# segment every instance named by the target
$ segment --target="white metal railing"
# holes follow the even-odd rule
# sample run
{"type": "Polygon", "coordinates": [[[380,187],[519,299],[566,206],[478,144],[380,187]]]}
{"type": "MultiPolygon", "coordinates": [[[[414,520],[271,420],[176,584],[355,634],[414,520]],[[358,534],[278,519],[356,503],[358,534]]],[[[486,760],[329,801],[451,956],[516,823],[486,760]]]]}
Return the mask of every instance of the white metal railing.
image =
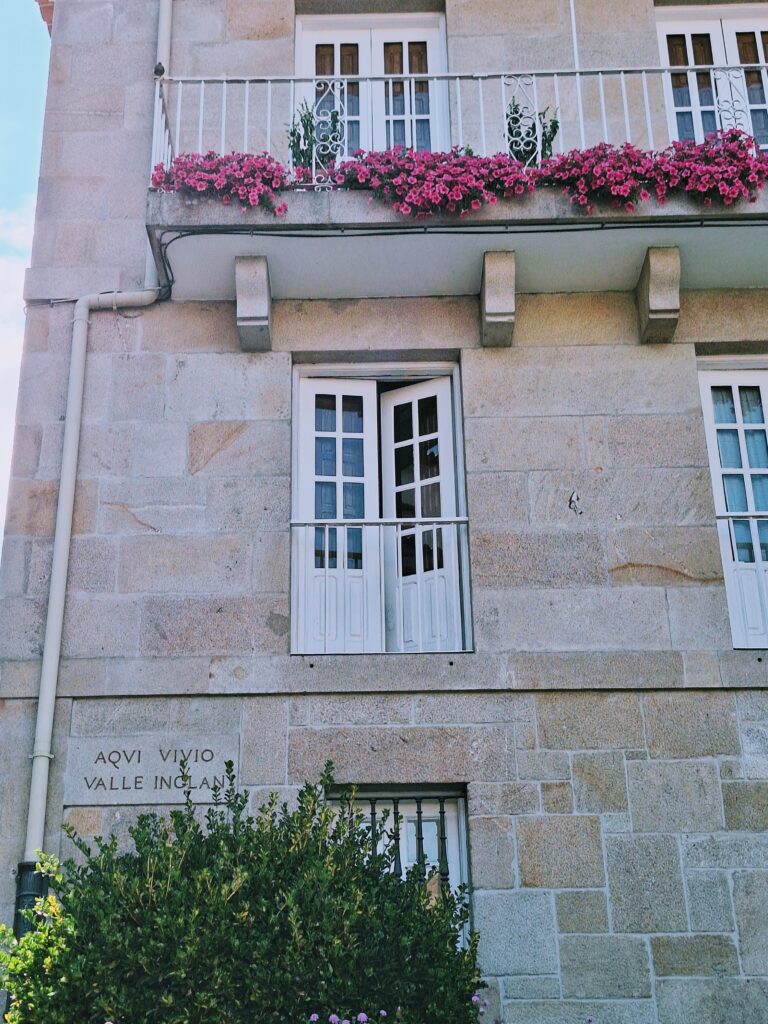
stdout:
{"type": "Polygon", "coordinates": [[[471,619],[469,613],[467,519],[438,517],[433,519],[319,520],[292,523],[292,648],[295,653],[455,652],[471,649],[471,619]]]}
{"type": "Polygon", "coordinates": [[[544,71],[532,73],[315,78],[164,78],[156,86],[152,164],[169,165],[175,154],[195,152],[269,152],[316,184],[326,183],[330,169],[357,149],[384,150],[400,144],[418,149],[447,150],[453,146],[467,147],[480,156],[506,152],[531,165],[549,155],[606,141],[616,144],[630,142],[649,149],[664,147],[672,138],[702,140],[710,130],[738,128],[756,136],[761,145],[768,145],[768,66],[577,71],[544,71]]]}

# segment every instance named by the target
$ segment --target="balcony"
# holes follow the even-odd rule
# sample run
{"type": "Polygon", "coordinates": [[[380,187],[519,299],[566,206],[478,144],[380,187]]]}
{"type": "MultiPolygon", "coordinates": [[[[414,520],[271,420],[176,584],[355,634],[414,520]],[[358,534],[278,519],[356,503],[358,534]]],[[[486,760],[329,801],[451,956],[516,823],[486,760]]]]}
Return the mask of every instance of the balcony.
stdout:
{"type": "Polygon", "coordinates": [[[234,300],[236,256],[266,256],[273,298],[348,298],[478,293],[484,252],[514,249],[518,260],[518,289],[525,292],[631,290],[636,284],[648,246],[676,246],[681,250],[683,288],[762,287],[768,251],[768,233],[750,230],[768,218],[768,203],[763,195],[756,204],[706,209],[685,198],[660,206],[650,203],[634,213],[607,207],[587,216],[554,191],[480,210],[460,220],[449,216],[411,222],[364,193],[332,190],[328,173],[357,149],[385,149],[396,145],[437,150],[464,147],[481,156],[504,152],[531,166],[551,154],[586,148],[601,141],[659,150],[676,138],[701,140],[713,129],[741,128],[768,146],[768,66],[539,72],[532,74],[387,76],[375,78],[165,79],[157,83],[152,163],[169,165],[175,154],[190,152],[269,152],[302,179],[288,199],[286,218],[181,196],[150,193],[146,223],[160,275],[177,299],[234,300]]]}

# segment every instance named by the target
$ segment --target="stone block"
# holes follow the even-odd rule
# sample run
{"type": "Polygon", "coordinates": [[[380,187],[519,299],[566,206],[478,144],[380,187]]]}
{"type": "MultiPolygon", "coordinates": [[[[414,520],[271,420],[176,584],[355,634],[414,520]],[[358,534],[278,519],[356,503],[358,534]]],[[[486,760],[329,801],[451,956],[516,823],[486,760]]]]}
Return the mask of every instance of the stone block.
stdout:
{"type": "MultiPolygon", "coordinates": [[[[286,784],[286,774],[288,738],[288,702],[277,698],[267,697],[250,699],[243,702],[243,723],[240,780],[243,785],[286,784]]],[[[319,775],[309,775],[300,782],[306,781],[316,782],[319,775]]]]}
{"type": "Polygon", "coordinates": [[[570,765],[567,753],[558,751],[548,751],[521,749],[517,752],[518,777],[522,780],[551,781],[565,781],[570,779],[570,765]]]}
{"type": "Polygon", "coordinates": [[[70,732],[72,737],[127,736],[138,734],[165,733],[169,731],[171,703],[162,697],[146,698],[133,698],[97,700],[87,699],[73,701],[70,732]]]}
{"type": "Polygon", "coordinates": [[[204,595],[248,593],[251,579],[251,551],[247,539],[238,537],[195,536],[177,537],[156,535],[124,538],[121,543],[117,585],[120,593],[169,594],[197,594],[204,595]]]}
{"type": "Polygon", "coordinates": [[[564,891],[556,893],[556,908],[558,928],[561,933],[603,933],[609,930],[606,894],[603,890],[564,891]]]}
{"type": "Polygon", "coordinates": [[[694,762],[654,762],[634,761],[627,765],[630,806],[634,831],[643,832],[707,832],[716,831],[723,828],[723,816],[718,773],[714,764],[694,762]]]}
{"type": "Polygon", "coordinates": [[[140,603],[132,598],[101,595],[72,597],[66,602],[62,638],[62,656],[73,658],[89,658],[131,656],[137,654],[140,616],[140,603]]]}
{"type": "Polygon", "coordinates": [[[686,879],[689,912],[692,932],[731,932],[735,930],[730,891],[727,877],[723,872],[703,871],[689,873],[686,879]]]}
{"type": "Polygon", "coordinates": [[[655,529],[629,526],[609,531],[608,542],[609,573],[612,582],[654,585],[673,585],[715,583],[722,581],[723,573],[717,535],[715,527],[681,527],[667,526],[655,529]]]}
{"type": "Polygon", "coordinates": [[[651,946],[654,970],[656,977],[679,976],[739,975],[739,958],[733,939],[725,935],[702,935],[700,936],[655,936],[651,938],[651,946]]]}
{"type": "Polygon", "coordinates": [[[234,698],[206,698],[186,699],[174,701],[170,713],[170,730],[186,734],[205,733],[220,735],[239,734],[241,722],[242,702],[234,698]]]}
{"type": "Polygon", "coordinates": [[[511,656],[516,688],[538,690],[581,690],[587,688],[596,690],[656,688],[665,689],[682,686],[683,657],[680,653],[667,651],[604,651],[569,653],[520,654],[511,656]]]}
{"type": "Polygon", "coordinates": [[[265,597],[187,598],[150,598],[145,602],[140,635],[140,654],[148,656],[233,654],[251,652],[287,654],[289,634],[288,601],[280,596],[265,597]]]}
{"type": "Polygon", "coordinates": [[[644,836],[615,834],[605,837],[610,898],[613,910],[613,927],[618,932],[637,933],[682,931],[687,929],[687,919],[678,848],[675,839],[669,836],[644,836]]]}
{"type": "Polygon", "coordinates": [[[175,302],[156,305],[145,311],[141,318],[140,346],[143,352],[167,352],[185,354],[200,352],[206,354],[221,352],[237,353],[239,349],[234,302],[175,302]]]}
{"type": "Polygon", "coordinates": [[[552,814],[569,814],[573,812],[574,806],[573,792],[570,782],[543,782],[541,786],[542,808],[545,813],[552,814]]]}
{"type": "Polygon", "coordinates": [[[3,599],[0,603],[0,659],[5,658],[12,660],[34,659],[42,653],[45,607],[42,601],[21,597],[3,599]]]}
{"type": "Polygon", "coordinates": [[[737,1024],[765,1024],[765,1009],[768,1004],[768,980],[759,978],[717,979],[675,979],[658,980],[656,987],[659,1024],[737,1024]]]}
{"type": "Polygon", "coordinates": [[[468,828],[473,887],[477,889],[510,889],[515,887],[515,873],[514,869],[515,853],[511,818],[503,817],[469,817],[468,828]]]}
{"type": "Polygon", "coordinates": [[[557,970],[556,932],[551,900],[547,894],[530,892],[478,892],[473,895],[474,925],[480,933],[479,961],[483,972],[490,975],[521,975],[530,976],[554,974],[557,970]]]}
{"type": "Polygon", "coordinates": [[[2,544],[0,555],[0,598],[23,596],[27,590],[28,580],[28,570],[32,545],[23,538],[8,537],[2,544]]]}
{"type": "Polygon", "coordinates": [[[514,748],[510,729],[497,726],[426,728],[401,726],[325,729],[291,729],[288,762],[289,784],[299,784],[306,779],[317,778],[329,757],[335,763],[337,782],[396,784],[461,783],[468,779],[484,782],[505,781],[514,775],[514,748]]]}
{"type": "Polygon", "coordinates": [[[521,885],[525,887],[555,888],[601,887],[605,882],[599,818],[584,816],[555,816],[550,817],[520,817],[517,822],[518,855],[521,885]]]}
{"type": "Polygon", "coordinates": [[[213,421],[192,424],[189,428],[189,472],[193,475],[218,476],[227,477],[285,475],[290,473],[291,452],[290,447],[290,422],[261,420],[256,422],[239,421],[229,422],[213,421]]]}
{"type": "Polygon", "coordinates": [[[644,939],[624,936],[594,935],[586,936],[562,935],[559,942],[563,998],[649,998],[651,994],[651,983],[647,949],[644,939]]]}
{"type": "Polygon", "coordinates": [[[573,750],[616,747],[635,748],[643,745],[643,734],[639,699],[635,694],[569,694],[567,698],[557,694],[541,694],[536,696],[536,702],[540,742],[544,748],[573,750]]]}
{"type": "Polygon", "coordinates": [[[29,480],[13,479],[10,486],[5,522],[5,536],[21,535],[26,536],[52,536],[55,523],[58,494],[58,482],[50,480],[29,480]]]}
{"type": "Polygon", "coordinates": [[[603,834],[627,833],[632,831],[631,825],[631,821],[629,813],[606,813],[601,816],[603,834]]]}
{"type": "Polygon", "coordinates": [[[732,646],[730,624],[724,587],[708,588],[668,588],[669,621],[673,648],[683,650],[726,650],[732,646]]]}
{"type": "Polygon", "coordinates": [[[575,754],[573,758],[573,781],[576,811],[601,814],[608,812],[622,812],[627,810],[627,798],[624,756],[618,750],[592,754],[575,754]]]}
{"type": "Polygon", "coordinates": [[[251,534],[252,546],[252,562],[251,589],[252,593],[287,593],[290,585],[290,534],[288,530],[276,531],[255,532],[251,534]]]}
{"type": "MultiPolygon", "coordinates": [[[[501,982],[503,986],[503,996],[505,1001],[523,999],[527,1000],[546,999],[560,1000],[560,982],[558,976],[534,976],[530,977],[520,976],[502,978],[501,982]]],[[[499,1020],[503,1019],[500,1013],[499,1020]]]]}
{"type": "Polygon", "coordinates": [[[578,506],[581,511],[579,526],[584,529],[592,526],[615,527],[619,520],[626,527],[693,526],[711,526],[713,514],[710,472],[702,469],[623,468],[571,471],[556,470],[531,472],[529,476],[530,511],[531,521],[542,527],[546,525],[573,525],[576,517],[570,501],[574,491],[578,496],[578,506]]]}
{"type": "Polygon", "coordinates": [[[745,773],[747,778],[762,779],[768,779],[768,724],[749,724],[742,727],[742,739],[745,773]]]}
{"type": "Polygon", "coordinates": [[[339,695],[331,697],[313,697],[309,705],[309,718],[306,724],[321,726],[407,724],[411,721],[411,698],[406,696],[372,695],[346,696],[339,695]]]}
{"type": "Polygon", "coordinates": [[[467,787],[468,809],[469,816],[496,815],[515,815],[539,811],[539,790],[537,785],[530,783],[488,783],[470,782],[467,787]]]}
{"type": "Polygon", "coordinates": [[[740,753],[740,747],[734,695],[723,693],[656,693],[645,695],[644,704],[648,749],[652,758],[692,758],[740,753]]]}
{"type": "Polygon", "coordinates": [[[720,688],[722,684],[718,655],[714,652],[686,651],[683,656],[684,684],[685,688],[697,689],[710,688],[720,688]]]}
{"type": "Polygon", "coordinates": [[[680,316],[680,279],[681,273],[680,250],[675,246],[660,247],[654,246],[648,248],[636,289],[636,299],[638,307],[639,340],[644,343],[672,342],[675,334],[680,316]]]}
{"type": "Polygon", "coordinates": [[[768,975],[768,914],[765,910],[768,906],[768,873],[736,872],[733,876],[733,898],[742,964],[745,975],[768,975]]]}
{"type": "Polygon", "coordinates": [[[516,261],[514,252],[496,252],[485,252],[483,257],[480,302],[482,338],[482,345],[486,347],[509,347],[512,343],[515,325],[516,305],[516,261]]]}
{"type": "Polygon", "coordinates": [[[28,426],[18,425],[14,432],[12,460],[10,473],[11,477],[33,478],[37,471],[42,440],[42,428],[38,426],[28,426]]]}
{"type": "Polygon", "coordinates": [[[133,448],[130,473],[134,477],[180,477],[186,473],[187,455],[187,433],[183,424],[154,422],[136,424],[133,437],[133,448]]]}
{"type": "Polygon", "coordinates": [[[768,722],[768,690],[765,692],[749,692],[736,694],[736,700],[741,722],[761,721],[768,722]]]}
{"type": "MultiPolygon", "coordinates": [[[[71,543],[69,564],[68,589],[75,592],[104,593],[114,592],[115,587],[117,548],[115,542],[107,538],[95,537],[75,537],[71,543]]],[[[43,548],[45,555],[44,559],[46,582],[49,581],[51,551],[47,543],[43,548]]],[[[42,571],[42,567],[38,561],[38,571],[42,571]]],[[[41,550],[42,545],[36,545],[37,550],[41,550]]]]}
{"type": "MultiPolygon", "coordinates": [[[[636,345],[636,306],[630,293],[606,292],[588,292],[590,293],[523,294],[518,297],[520,313],[516,345],[536,348],[609,345],[636,345]]],[[[547,55],[550,59],[554,56],[550,50],[547,55]]],[[[564,55],[568,52],[565,44],[564,55]]]]}
{"type": "Polygon", "coordinates": [[[696,837],[683,837],[683,847],[686,866],[692,869],[725,869],[732,868],[768,870],[768,835],[752,834],[696,837]]]}
{"type": "Polygon", "coordinates": [[[465,441],[468,472],[515,472],[548,469],[576,469],[585,467],[584,445],[580,420],[574,417],[560,415],[547,417],[521,417],[467,418],[465,425],[465,441]]]}
{"type": "Polygon", "coordinates": [[[686,415],[629,415],[609,416],[602,420],[608,456],[606,464],[612,467],[645,467],[690,468],[695,466],[706,467],[708,463],[702,416],[699,408],[686,415]]]}
{"type": "Polygon", "coordinates": [[[661,650],[669,648],[669,632],[664,591],[659,588],[624,588],[585,587],[569,589],[520,588],[511,591],[497,590],[479,590],[475,592],[474,606],[477,646],[498,651],[567,651],[632,649],[637,650],[661,650]]]}
{"type": "Polygon", "coordinates": [[[746,782],[738,781],[723,784],[722,788],[726,827],[736,831],[768,832],[768,782],[746,782]]]}
{"type": "Polygon", "coordinates": [[[468,473],[467,482],[468,508],[473,530],[497,526],[506,528],[518,524],[523,525],[528,522],[528,502],[526,478],[525,473],[492,472],[468,473]]]}
{"type": "Polygon", "coordinates": [[[595,531],[562,531],[544,532],[528,530],[493,530],[473,529],[471,534],[472,578],[475,586],[508,588],[517,587],[571,587],[579,585],[607,585],[606,555],[602,538],[595,531]]]}
{"type": "Polygon", "coordinates": [[[626,1000],[614,1002],[584,1000],[518,1001],[507,1003],[504,1008],[504,1024],[584,1024],[590,1019],[601,1024],[656,1024],[656,1017],[651,1000],[626,1000]]]}
{"type": "Polygon", "coordinates": [[[277,353],[245,354],[239,353],[195,354],[173,357],[169,362],[165,416],[172,421],[275,419],[289,419],[291,407],[290,355],[277,353]]]}
{"type": "Polygon", "coordinates": [[[228,532],[287,529],[290,516],[290,479],[287,475],[277,477],[227,478],[210,480],[208,489],[207,523],[212,530],[228,532]]]}
{"type": "Polygon", "coordinates": [[[415,721],[427,724],[460,724],[511,723],[522,719],[527,720],[533,709],[531,699],[526,695],[507,693],[477,695],[473,694],[419,695],[414,697],[414,713],[415,721]]]}
{"type": "Polygon", "coordinates": [[[207,657],[172,657],[163,658],[135,658],[125,659],[113,658],[108,660],[106,690],[108,694],[119,695],[138,693],[150,694],[155,693],[176,694],[216,692],[210,681],[210,669],[211,659],[207,657]]]}
{"type": "Polygon", "coordinates": [[[744,778],[743,762],[741,758],[721,758],[718,763],[719,765],[719,772],[721,781],[731,781],[740,780],[744,778]]]}
{"type": "Polygon", "coordinates": [[[201,481],[173,478],[129,479],[109,480],[101,482],[99,490],[98,531],[103,534],[187,534],[201,531],[205,526],[206,502],[205,484],[201,481]]]}

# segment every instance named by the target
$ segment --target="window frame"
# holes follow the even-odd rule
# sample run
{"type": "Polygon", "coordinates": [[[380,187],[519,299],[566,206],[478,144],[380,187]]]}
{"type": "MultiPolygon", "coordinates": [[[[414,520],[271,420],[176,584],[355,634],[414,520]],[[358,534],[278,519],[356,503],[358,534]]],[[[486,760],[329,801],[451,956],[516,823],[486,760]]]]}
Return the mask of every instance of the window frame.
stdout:
{"type": "MultiPolygon", "coordinates": [[[[307,414],[305,409],[302,413],[301,381],[308,378],[372,380],[378,383],[396,382],[404,384],[441,377],[450,377],[453,416],[452,423],[456,508],[456,518],[467,518],[466,467],[460,366],[452,360],[431,362],[323,363],[302,363],[294,365],[292,373],[291,417],[291,533],[301,519],[300,466],[300,449],[303,419],[307,414]]],[[[459,598],[464,638],[463,649],[422,653],[458,654],[475,652],[474,640],[468,527],[466,527],[466,543],[459,544],[459,598]]],[[[360,656],[356,653],[307,652],[302,650],[299,629],[300,576],[295,561],[293,535],[291,539],[290,592],[291,627],[290,632],[290,655],[300,657],[323,656],[360,656]]],[[[384,639],[381,650],[367,653],[390,655],[415,652],[387,651],[384,639]]],[[[377,427],[377,452],[381,452],[381,441],[377,427]]]]}

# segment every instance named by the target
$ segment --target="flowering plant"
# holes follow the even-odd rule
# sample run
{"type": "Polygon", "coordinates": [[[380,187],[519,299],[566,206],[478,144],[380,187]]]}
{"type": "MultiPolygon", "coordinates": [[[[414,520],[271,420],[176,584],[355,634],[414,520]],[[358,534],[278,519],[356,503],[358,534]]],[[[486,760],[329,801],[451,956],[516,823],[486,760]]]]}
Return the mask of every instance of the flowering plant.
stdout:
{"type": "Polygon", "coordinates": [[[390,202],[394,209],[405,216],[424,217],[446,212],[463,215],[504,198],[523,195],[534,190],[535,181],[523,164],[504,154],[488,157],[478,157],[459,148],[446,152],[416,152],[399,147],[383,152],[357,152],[354,160],[342,162],[333,179],[337,186],[371,189],[376,197],[390,202]]]}
{"type": "Polygon", "coordinates": [[[153,171],[151,182],[153,188],[163,192],[175,192],[220,198],[225,205],[235,202],[251,208],[260,206],[281,217],[288,208],[284,202],[277,205],[277,192],[289,187],[288,173],[285,167],[268,154],[231,153],[223,156],[209,150],[206,154],[182,154],[174,158],[169,168],[157,163],[153,171]]]}
{"type": "Polygon", "coordinates": [[[539,169],[531,172],[536,178],[537,187],[560,185],[573,203],[592,211],[594,201],[610,200],[615,206],[623,206],[631,213],[639,202],[647,201],[653,196],[662,204],[670,194],[691,193],[710,207],[716,199],[727,206],[742,198],[754,201],[758,190],[762,189],[768,176],[768,158],[758,150],[753,139],[736,129],[709,135],[704,143],[674,142],[668,149],[658,152],[643,151],[629,144],[619,147],[603,143],[586,150],[576,150],[551,158],[539,169]]]}

